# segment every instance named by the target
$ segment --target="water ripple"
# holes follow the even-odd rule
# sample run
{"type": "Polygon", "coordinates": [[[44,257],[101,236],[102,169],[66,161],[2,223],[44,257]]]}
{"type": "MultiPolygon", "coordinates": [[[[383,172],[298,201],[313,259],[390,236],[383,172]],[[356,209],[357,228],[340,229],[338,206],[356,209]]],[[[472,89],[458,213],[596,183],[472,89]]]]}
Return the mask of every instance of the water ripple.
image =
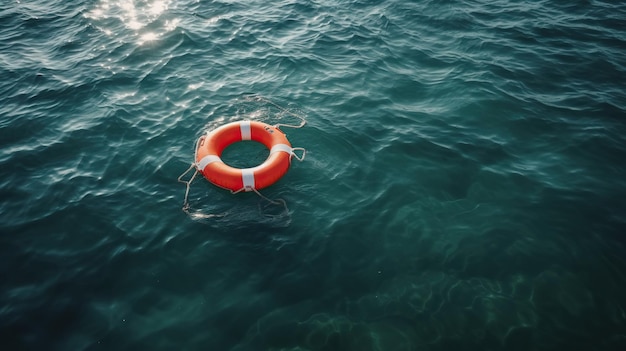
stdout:
{"type": "Polygon", "coordinates": [[[619,349],[623,345],[625,268],[623,249],[626,136],[624,5],[605,1],[453,1],[263,2],[138,0],[46,1],[39,3],[19,1],[0,5],[0,97],[0,234],[0,255],[5,259],[0,308],[0,335],[9,349],[205,349],[361,350],[372,349],[502,349],[585,348],[619,349]],[[181,210],[185,188],[175,180],[190,164],[197,136],[222,124],[243,119],[297,124],[301,117],[308,121],[303,129],[284,129],[293,145],[307,148],[306,161],[293,163],[288,173],[263,195],[286,200],[290,212],[280,215],[255,194],[230,194],[198,177],[190,189],[191,217],[181,210]]]}

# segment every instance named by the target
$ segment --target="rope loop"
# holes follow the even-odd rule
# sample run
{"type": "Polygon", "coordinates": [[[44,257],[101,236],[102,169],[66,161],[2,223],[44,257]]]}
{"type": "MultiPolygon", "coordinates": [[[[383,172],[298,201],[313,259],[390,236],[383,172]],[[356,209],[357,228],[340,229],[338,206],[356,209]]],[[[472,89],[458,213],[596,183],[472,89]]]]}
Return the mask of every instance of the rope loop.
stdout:
{"type": "Polygon", "coordinates": [[[178,177],[178,182],[182,183],[186,185],[186,189],[184,199],[183,208],[182,208],[184,212],[188,213],[189,209],[188,197],[190,189],[191,184],[197,175],[199,173],[195,163],[191,163],[190,167],[182,174],[178,177]],[[195,169],[194,173],[188,181],[183,180],[182,178],[193,169],[195,169]]]}
{"type": "MultiPolygon", "coordinates": [[[[289,210],[287,206],[287,204],[285,200],[280,198],[276,199],[272,199],[268,198],[260,193],[257,189],[253,188],[251,189],[259,196],[263,199],[274,205],[281,205],[284,207],[284,211],[280,214],[276,215],[272,215],[264,214],[265,216],[272,217],[280,217],[283,215],[289,215],[289,210]]],[[[259,204],[259,209],[262,214],[264,212],[263,211],[259,204]]]]}
{"type": "Polygon", "coordinates": [[[206,214],[199,211],[192,211],[191,207],[188,200],[191,184],[194,180],[199,172],[196,163],[191,163],[190,167],[182,174],[178,178],[178,182],[185,184],[186,188],[182,210],[193,219],[205,219],[217,217],[224,217],[226,214],[206,214]],[[183,180],[183,177],[193,169],[195,169],[194,173],[188,181],[183,180]]]}
{"type": "MultiPolygon", "coordinates": [[[[235,194],[246,191],[252,191],[257,194],[257,195],[271,204],[276,205],[281,205],[284,207],[284,211],[278,215],[272,215],[264,214],[265,216],[272,217],[280,217],[284,214],[285,215],[289,215],[289,210],[287,204],[285,200],[280,198],[276,199],[271,199],[267,197],[260,193],[260,191],[253,187],[243,187],[235,191],[231,191],[231,194],[235,194]]],[[[259,209],[262,214],[263,212],[259,204],[259,209]]]]}
{"type": "Polygon", "coordinates": [[[297,113],[292,112],[288,109],[279,105],[272,101],[261,96],[255,94],[251,94],[246,97],[248,99],[253,99],[257,101],[261,101],[274,106],[280,111],[282,115],[290,115],[297,118],[301,120],[300,124],[296,125],[287,124],[279,123],[274,125],[275,128],[280,129],[280,127],[292,128],[296,129],[298,128],[302,128],[306,123],[305,117],[297,113]]]}
{"type": "Polygon", "coordinates": [[[296,125],[286,124],[279,123],[274,125],[275,128],[280,129],[280,127],[292,128],[296,129],[301,128],[306,124],[306,120],[301,116],[300,115],[292,114],[294,116],[300,119],[301,120],[300,124],[296,125]]]}
{"type": "Polygon", "coordinates": [[[297,148],[292,148],[292,150],[291,157],[295,157],[298,161],[302,162],[305,158],[306,154],[306,149],[301,147],[295,147],[297,148]],[[302,151],[302,155],[300,156],[297,155],[296,151],[302,151]]]}

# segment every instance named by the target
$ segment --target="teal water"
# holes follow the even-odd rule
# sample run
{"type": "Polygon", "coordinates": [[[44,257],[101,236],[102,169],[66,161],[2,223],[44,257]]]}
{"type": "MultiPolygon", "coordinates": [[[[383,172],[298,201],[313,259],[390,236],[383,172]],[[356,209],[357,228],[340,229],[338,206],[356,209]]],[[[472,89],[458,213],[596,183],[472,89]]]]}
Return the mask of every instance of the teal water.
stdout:
{"type": "MultiPolygon", "coordinates": [[[[409,0],[371,1],[21,0],[0,3],[0,341],[6,350],[625,350],[626,340],[626,3],[617,1],[415,1],[409,0]],[[195,139],[206,130],[234,120],[252,119],[271,123],[298,123],[298,115],[308,122],[302,129],[284,129],[293,145],[308,149],[304,162],[294,162],[282,180],[261,192],[266,198],[286,200],[288,215],[252,193],[233,195],[198,177],[189,188],[190,215],[181,210],[186,186],[176,181],[192,162],[195,139]]],[[[249,145],[233,146],[227,158],[261,162],[267,151],[249,145]]]]}

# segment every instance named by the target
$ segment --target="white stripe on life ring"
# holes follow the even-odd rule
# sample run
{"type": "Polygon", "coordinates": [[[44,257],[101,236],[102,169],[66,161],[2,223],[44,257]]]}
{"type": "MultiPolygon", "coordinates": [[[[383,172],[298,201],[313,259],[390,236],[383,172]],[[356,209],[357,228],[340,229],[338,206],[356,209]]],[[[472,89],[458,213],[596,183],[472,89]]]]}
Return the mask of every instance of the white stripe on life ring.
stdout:
{"type": "Polygon", "coordinates": [[[251,140],[251,122],[249,121],[243,121],[240,123],[240,127],[241,135],[242,140],[251,140]]]}
{"type": "Polygon", "coordinates": [[[221,158],[219,156],[215,155],[208,155],[204,157],[197,163],[197,168],[202,171],[203,171],[206,166],[214,162],[222,162],[221,158]]]}
{"type": "Polygon", "coordinates": [[[250,191],[255,188],[255,185],[254,172],[253,168],[249,168],[245,169],[242,169],[242,175],[243,187],[245,191],[250,191]]]}
{"type": "Polygon", "coordinates": [[[291,155],[292,153],[292,148],[289,146],[285,144],[277,144],[273,146],[272,147],[270,151],[270,155],[277,152],[285,152],[291,155]]]}

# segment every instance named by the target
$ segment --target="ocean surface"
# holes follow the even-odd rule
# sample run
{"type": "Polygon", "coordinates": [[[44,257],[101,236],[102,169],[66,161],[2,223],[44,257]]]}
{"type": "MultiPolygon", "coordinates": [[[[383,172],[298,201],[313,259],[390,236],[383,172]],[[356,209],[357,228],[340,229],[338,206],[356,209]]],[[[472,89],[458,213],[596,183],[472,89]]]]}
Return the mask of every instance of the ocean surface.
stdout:
{"type": "MultiPolygon", "coordinates": [[[[626,2],[591,0],[430,0],[348,1],[330,0],[4,0],[0,10],[0,350],[279,350],[432,351],[455,350],[626,350],[626,2]],[[307,149],[303,162],[293,161],[287,174],[272,186],[255,193],[232,194],[197,176],[190,185],[184,212],[186,185],[177,180],[193,163],[195,141],[206,131],[239,119],[276,124],[307,123],[301,129],[282,127],[293,146],[307,149]]],[[[257,143],[237,143],[227,149],[223,159],[237,167],[252,167],[264,161],[268,151],[257,143]]],[[[181,179],[190,181],[193,169],[181,179]]]]}

